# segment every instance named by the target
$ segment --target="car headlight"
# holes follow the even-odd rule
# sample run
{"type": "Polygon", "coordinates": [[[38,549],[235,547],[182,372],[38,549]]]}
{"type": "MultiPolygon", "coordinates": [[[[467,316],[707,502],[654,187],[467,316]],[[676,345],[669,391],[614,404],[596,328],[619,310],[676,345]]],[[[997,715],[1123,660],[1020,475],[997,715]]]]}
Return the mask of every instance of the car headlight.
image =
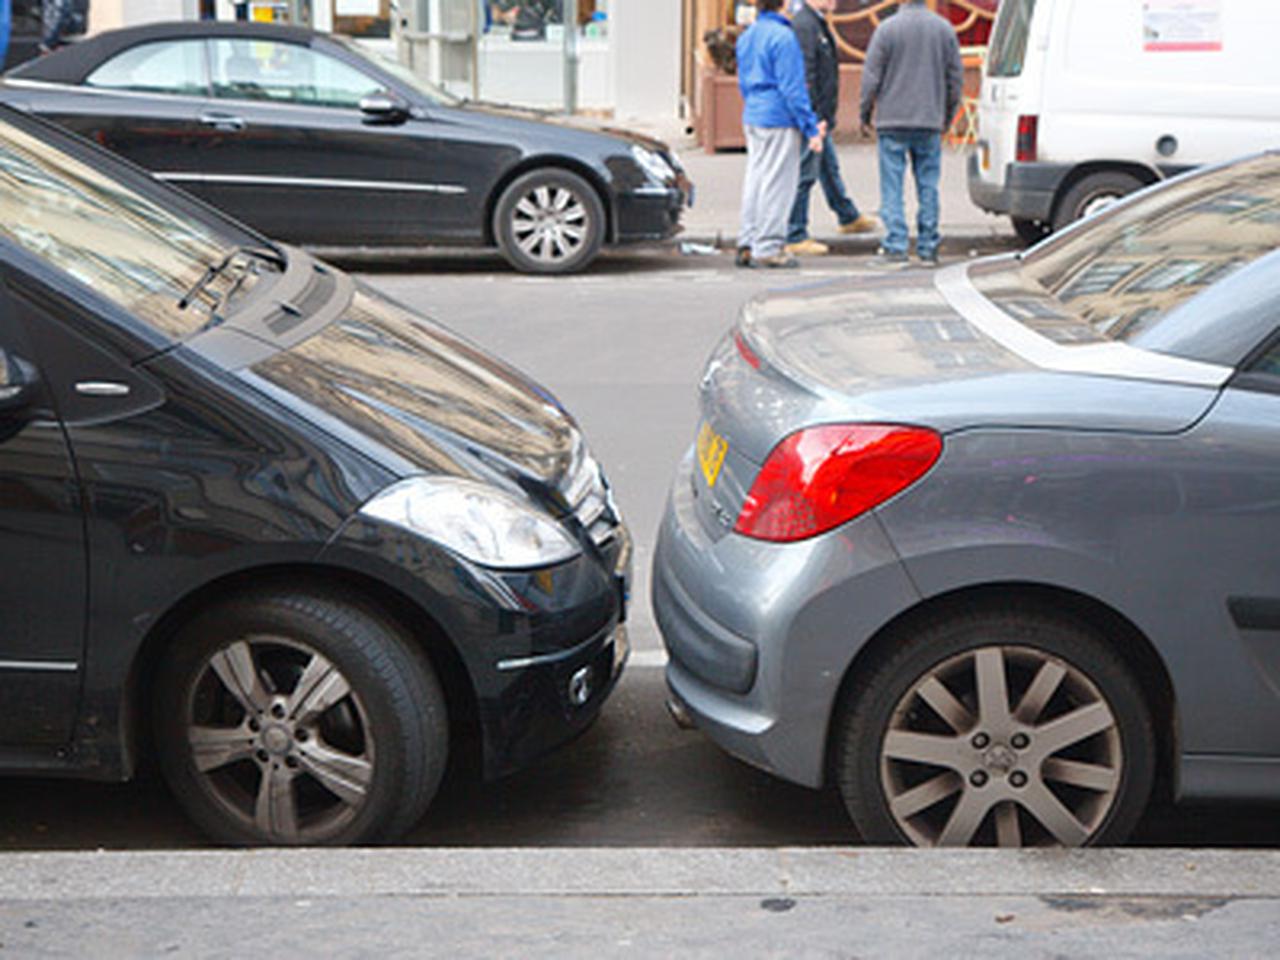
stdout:
{"type": "Polygon", "coordinates": [[[652,178],[660,183],[666,183],[676,177],[676,173],[669,163],[659,154],[639,144],[633,144],[631,150],[632,156],[642,169],[652,178]]]}
{"type": "Polygon", "coordinates": [[[359,513],[397,526],[438,543],[477,564],[494,568],[515,569],[547,566],[568,560],[580,553],[580,545],[559,525],[510,494],[474,481],[459,478],[417,477],[400,481],[383,491],[362,507],[359,513]]]}

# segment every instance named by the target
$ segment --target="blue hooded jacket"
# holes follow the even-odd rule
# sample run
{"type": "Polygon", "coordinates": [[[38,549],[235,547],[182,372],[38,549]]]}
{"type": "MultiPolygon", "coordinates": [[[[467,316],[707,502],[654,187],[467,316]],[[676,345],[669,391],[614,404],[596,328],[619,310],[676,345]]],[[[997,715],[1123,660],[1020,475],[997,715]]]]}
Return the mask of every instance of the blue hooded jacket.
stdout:
{"type": "Polygon", "coordinates": [[[799,129],[807,139],[818,134],[818,120],[810,103],[802,49],[788,19],[770,10],[761,14],[755,23],[738,40],[736,46],[739,84],[744,100],[743,125],[771,128],[789,127],[799,129]]]}

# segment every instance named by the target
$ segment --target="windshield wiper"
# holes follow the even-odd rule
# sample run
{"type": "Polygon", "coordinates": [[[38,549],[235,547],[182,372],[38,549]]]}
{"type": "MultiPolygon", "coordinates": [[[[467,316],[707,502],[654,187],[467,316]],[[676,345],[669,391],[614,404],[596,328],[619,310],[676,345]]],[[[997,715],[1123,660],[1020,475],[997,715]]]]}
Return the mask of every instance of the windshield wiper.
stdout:
{"type": "MultiPolygon", "coordinates": [[[[202,275],[183,295],[176,304],[179,310],[186,310],[198,295],[215,279],[223,273],[237,257],[248,256],[268,261],[283,269],[287,262],[284,254],[276,248],[239,245],[230,249],[216,262],[206,267],[202,275]]],[[[225,295],[218,298],[211,312],[216,313],[217,309],[238,289],[243,280],[243,274],[225,295]]]]}

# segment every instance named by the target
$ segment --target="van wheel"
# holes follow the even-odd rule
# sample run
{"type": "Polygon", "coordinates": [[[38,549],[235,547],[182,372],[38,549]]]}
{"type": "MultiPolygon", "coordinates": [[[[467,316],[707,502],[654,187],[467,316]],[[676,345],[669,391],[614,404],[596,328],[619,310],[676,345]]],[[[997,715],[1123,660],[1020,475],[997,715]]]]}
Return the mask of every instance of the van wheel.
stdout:
{"type": "Polygon", "coordinates": [[[1053,216],[1053,229],[1057,231],[1063,229],[1075,221],[1100,212],[1127,195],[1140,189],[1143,185],[1142,181],[1132,175],[1118,171],[1105,171],[1086,176],[1074,185],[1064,196],[1053,216]]]}
{"type": "Polygon", "coordinates": [[[940,617],[902,640],[853,688],[835,725],[835,770],[843,800],[862,838],[872,844],[908,843],[920,846],[1077,846],[1120,843],[1133,828],[1150,795],[1154,773],[1155,740],[1149,710],[1130,670],[1091,630],[1030,610],[958,614],[940,617]]]}
{"type": "Polygon", "coordinates": [[[520,272],[543,274],[564,274],[583,269],[597,256],[604,238],[605,222],[604,208],[594,189],[581,177],[566,170],[550,168],[528,172],[507,186],[496,206],[494,230],[501,253],[520,272]]]}
{"type": "Polygon", "coordinates": [[[394,840],[422,817],[440,782],[449,748],[445,697],[428,663],[396,628],[352,599],[283,591],[250,595],[206,611],[182,630],[160,665],[152,719],[161,766],[173,792],[192,820],[217,841],[237,845],[348,845],[394,840]]]}
{"type": "Polygon", "coordinates": [[[1042,221],[1018,218],[1011,218],[1012,224],[1016,234],[1022,242],[1029,246],[1039,242],[1050,234],[1050,226],[1042,221]]]}

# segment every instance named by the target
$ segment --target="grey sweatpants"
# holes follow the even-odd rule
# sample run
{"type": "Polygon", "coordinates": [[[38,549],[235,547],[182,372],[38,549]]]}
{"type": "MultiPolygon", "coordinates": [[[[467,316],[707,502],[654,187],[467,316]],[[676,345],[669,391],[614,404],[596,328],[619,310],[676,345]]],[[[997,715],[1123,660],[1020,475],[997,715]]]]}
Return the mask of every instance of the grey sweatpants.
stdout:
{"type": "Polygon", "coordinates": [[[800,175],[801,153],[801,134],[797,129],[788,127],[759,127],[747,125],[745,129],[747,141],[747,164],[743,187],[740,229],[737,246],[751,248],[753,258],[771,257],[780,253],[786,239],[790,211],[795,200],[800,175]]]}

